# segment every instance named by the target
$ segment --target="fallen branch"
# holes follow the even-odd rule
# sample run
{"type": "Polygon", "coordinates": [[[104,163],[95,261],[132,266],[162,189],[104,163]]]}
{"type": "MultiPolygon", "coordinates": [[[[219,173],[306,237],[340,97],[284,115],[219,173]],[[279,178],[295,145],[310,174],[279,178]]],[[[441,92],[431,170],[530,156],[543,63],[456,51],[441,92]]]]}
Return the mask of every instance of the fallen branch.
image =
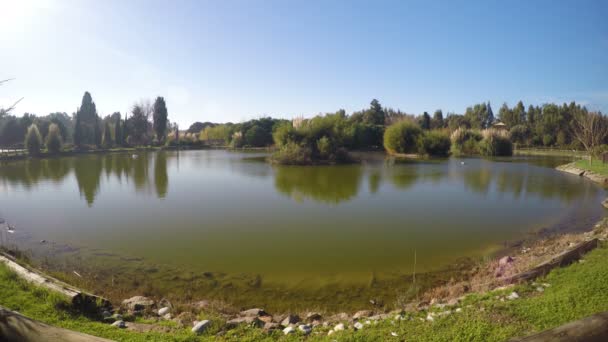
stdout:
{"type": "Polygon", "coordinates": [[[512,339],[511,342],[553,342],[580,341],[593,342],[608,341],[608,312],[603,312],[577,321],[571,322],[561,326],[532,335],[527,337],[512,339]]]}

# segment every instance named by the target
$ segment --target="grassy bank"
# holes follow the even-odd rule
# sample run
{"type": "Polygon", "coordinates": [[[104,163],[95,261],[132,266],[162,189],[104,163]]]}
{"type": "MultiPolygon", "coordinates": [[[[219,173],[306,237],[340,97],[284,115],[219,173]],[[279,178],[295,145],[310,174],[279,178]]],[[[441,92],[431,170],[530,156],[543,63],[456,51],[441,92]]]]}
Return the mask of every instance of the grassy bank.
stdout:
{"type": "Polygon", "coordinates": [[[604,164],[600,159],[594,158],[592,162],[589,162],[591,161],[585,159],[576,161],[574,164],[578,168],[586,170],[591,171],[600,175],[608,177],[608,164],[604,164]]]}
{"type": "MultiPolygon", "coordinates": [[[[543,279],[536,280],[538,284],[527,284],[489,293],[469,295],[455,307],[449,308],[434,307],[430,310],[404,314],[398,321],[394,317],[364,325],[363,329],[355,332],[350,326],[344,331],[337,332],[328,337],[327,333],[331,327],[316,327],[308,340],[344,340],[355,341],[388,340],[429,341],[433,340],[474,341],[499,341],[551,328],[602,311],[608,311],[608,267],[608,249],[604,244],[597,249],[591,252],[582,261],[561,269],[556,269],[543,279]],[[511,300],[505,299],[511,292],[517,292],[521,298],[511,300]],[[427,319],[429,312],[435,312],[432,322],[427,319]]],[[[159,324],[168,328],[170,332],[154,332],[142,333],[119,329],[71,311],[64,299],[39,288],[26,284],[0,264],[0,305],[19,312],[32,318],[57,326],[117,340],[135,341],[146,340],[275,340],[300,340],[302,335],[283,336],[280,330],[268,335],[260,329],[243,326],[220,333],[222,318],[207,312],[199,314],[198,319],[211,319],[215,324],[209,331],[198,337],[192,334],[187,327],[180,327],[172,321],[165,321],[159,324]]]]}

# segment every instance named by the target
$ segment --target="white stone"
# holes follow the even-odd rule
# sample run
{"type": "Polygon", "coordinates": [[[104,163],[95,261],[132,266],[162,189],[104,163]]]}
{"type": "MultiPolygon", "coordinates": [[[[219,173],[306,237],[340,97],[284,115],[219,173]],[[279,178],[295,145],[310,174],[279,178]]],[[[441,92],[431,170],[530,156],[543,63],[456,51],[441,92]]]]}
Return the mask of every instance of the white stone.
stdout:
{"type": "Polygon", "coordinates": [[[194,333],[199,334],[203,333],[211,324],[211,321],[207,320],[202,320],[204,321],[197,322],[196,325],[190,330],[194,333]]]}
{"type": "Polygon", "coordinates": [[[170,312],[170,308],[168,307],[164,307],[158,310],[158,314],[159,316],[163,316],[169,313],[170,312]]]}
{"type": "Polygon", "coordinates": [[[363,329],[364,326],[360,322],[356,322],[354,325],[354,327],[356,330],[360,330],[363,329]]]}
{"type": "Polygon", "coordinates": [[[395,332],[391,332],[391,336],[396,337],[399,335],[395,332]]]}
{"type": "Polygon", "coordinates": [[[295,333],[295,328],[291,326],[289,326],[284,329],[283,328],[283,333],[286,335],[295,333]]]}
{"type": "Polygon", "coordinates": [[[426,318],[427,321],[432,321],[430,322],[434,321],[434,317],[430,314],[428,314],[426,318]]]}
{"type": "Polygon", "coordinates": [[[540,286],[536,288],[536,291],[539,292],[544,292],[544,288],[541,286],[540,286]]]}
{"type": "Polygon", "coordinates": [[[457,308],[456,307],[455,312],[458,313],[462,312],[462,308],[457,308]]]}
{"type": "Polygon", "coordinates": [[[508,297],[507,295],[507,299],[511,300],[518,299],[519,297],[519,296],[516,292],[512,292],[508,297]]]}
{"type": "Polygon", "coordinates": [[[120,328],[126,328],[126,325],[124,321],[120,320],[119,320],[115,322],[110,325],[120,328]]]}
{"type": "Polygon", "coordinates": [[[307,335],[312,331],[312,327],[311,326],[306,324],[303,324],[298,326],[298,329],[306,335],[307,335]]]}
{"type": "Polygon", "coordinates": [[[335,331],[340,331],[345,330],[345,325],[342,323],[340,323],[336,325],[333,329],[335,331]]]}

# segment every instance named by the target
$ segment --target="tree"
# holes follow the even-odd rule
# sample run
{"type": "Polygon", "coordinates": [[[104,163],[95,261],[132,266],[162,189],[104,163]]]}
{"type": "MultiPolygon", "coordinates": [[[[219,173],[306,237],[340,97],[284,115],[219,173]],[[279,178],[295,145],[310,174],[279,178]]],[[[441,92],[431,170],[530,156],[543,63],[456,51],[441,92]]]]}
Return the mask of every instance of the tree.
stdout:
{"type": "Polygon", "coordinates": [[[608,125],[600,113],[591,112],[593,113],[581,113],[575,116],[572,132],[574,136],[584,147],[590,156],[590,163],[592,163],[594,151],[596,147],[601,145],[602,142],[608,134],[608,125]]]}
{"type": "Polygon", "coordinates": [[[24,135],[19,124],[19,121],[13,116],[8,116],[6,121],[2,129],[0,136],[0,144],[5,145],[12,145],[19,144],[24,141],[24,135]]]}
{"type": "Polygon", "coordinates": [[[111,132],[112,129],[109,122],[106,122],[104,129],[103,134],[101,145],[102,147],[107,149],[112,147],[113,144],[111,132]]]}
{"type": "Polygon", "coordinates": [[[46,144],[47,150],[51,153],[57,153],[61,151],[63,143],[60,128],[57,124],[53,123],[49,127],[48,132],[46,138],[46,144]]]}
{"type": "Polygon", "coordinates": [[[434,112],[433,118],[431,122],[431,128],[434,129],[439,129],[444,127],[444,120],[442,110],[439,109],[434,112]]]}
{"type": "Polygon", "coordinates": [[[370,108],[365,113],[363,117],[363,122],[367,124],[378,125],[384,125],[385,121],[385,113],[383,109],[378,100],[373,99],[370,104],[370,108]]]}
{"type": "Polygon", "coordinates": [[[486,113],[486,117],[485,128],[487,128],[491,127],[495,120],[494,114],[489,101],[487,103],[486,113]]]}
{"type": "Polygon", "coordinates": [[[130,126],[129,124],[130,142],[131,144],[140,145],[145,144],[147,141],[148,115],[145,104],[137,104],[133,106],[131,113],[132,115],[129,120],[130,126]]]}
{"type": "Polygon", "coordinates": [[[123,144],[123,126],[120,113],[118,112],[117,112],[113,114],[113,117],[115,117],[114,124],[114,141],[117,146],[122,146],[123,144]]]}
{"type": "Polygon", "coordinates": [[[42,138],[39,131],[37,125],[33,124],[28,128],[25,140],[25,146],[28,151],[30,155],[38,155],[40,152],[42,144],[42,138]]]}
{"type": "Polygon", "coordinates": [[[74,142],[77,147],[84,145],[98,145],[101,140],[101,134],[99,124],[99,118],[97,114],[96,107],[89,92],[85,92],[82,99],[81,105],[76,114],[76,125],[74,135],[74,142]]]}
{"type": "Polygon", "coordinates": [[[420,127],[424,130],[430,130],[431,126],[431,120],[430,115],[426,112],[424,112],[422,116],[420,118],[420,127]]]}
{"type": "Polygon", "coordinates": [[[153,122],[154,130],[156,134],[156,137],[159,143],[163,143],[161,142],[164,141],[167,128],[167,124],[168,116],[167,110],[166,103],[163,97],[157,97],[154,103],[153,110],[153,122]]]}

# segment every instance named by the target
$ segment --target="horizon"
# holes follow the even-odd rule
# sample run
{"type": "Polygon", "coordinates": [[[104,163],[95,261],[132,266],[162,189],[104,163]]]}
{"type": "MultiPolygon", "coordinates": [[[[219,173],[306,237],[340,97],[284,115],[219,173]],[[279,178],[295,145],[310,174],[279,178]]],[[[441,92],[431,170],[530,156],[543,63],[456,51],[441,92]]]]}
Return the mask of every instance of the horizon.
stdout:
{"type": "Polygon", "coordinates": [[[0,58],[0,79],[16,78],[0,87],[0,108],[24,97],[12,114],[20,116],[27,112],[41,116],[54,112],[74,113],[85,91],[90,92],[102,117],[117,111],[125,114],[137,100],[165,97],[171,121],[187,128],[193,122],[238,122],[265,116],[288,119],[345,109],[349,113],[365,108],[374,97],[384,106],[417,115],[438,109],[461,114],[474,103],[491,102],[495,113],[504,101],[512,106],[521,100],[525,106],[576,102],[593,111],[608,112],[608,58],[608,25],[601,16],[608,11],[608,4],[602,1],[513,3],[507,4],[470,1],[462,4],[383,1],[380,5],[364,2],[260,2],[230,1],[220,3],[181,1],[174,7],[159,1],[105,2],[83,2],[48,1],[0,2],[0,42],[7,50],[0,58]]]}

